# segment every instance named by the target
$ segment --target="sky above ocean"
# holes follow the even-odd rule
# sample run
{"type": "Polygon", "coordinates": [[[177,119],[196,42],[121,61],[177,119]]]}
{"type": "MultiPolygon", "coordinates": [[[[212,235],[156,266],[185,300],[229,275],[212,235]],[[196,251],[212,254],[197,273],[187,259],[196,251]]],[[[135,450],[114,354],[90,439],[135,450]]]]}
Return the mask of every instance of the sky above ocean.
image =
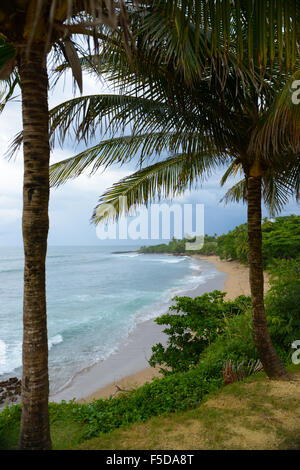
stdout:
{"type": "MultiPolygon", "coordinates": [[[[50,222],[49,245],[76,245],[133,244],[137,241],[101,241],[97,238],[96,229],[90,222],[90,218],[100,195],[117,181],[136,170],[136,161],[121,167],[115,165],[103,172],[98,172],[90,178],[85,174],[74,180],[69,182],[57,189],[52,189],[50,201],[50,222]]],[[[22,154],[20,150],[15,158],[9,161],[4,157],[12,139],[22,129],[20,93],[14,101],[9,102],[5,110],[0,116],[1,127],[0,134],[0,246],[22,246],[21,226],[23,166],[22,161],[22,154]]],[[[187,192],[179,198],[174,198],[173,202],[194,204],[200,203],[205,205],[205,233],[212,234],[222,234],[242,223],[246,222],[246,207],[242,204],[231,204],[226,206],[219,201],[235,180],[231,179],[227,185],[221,188],[219,183],[223,170],[219,170],[216,174],[212,175],[199,189],[187,192]]],[[[71,75],[67,74],[49,94],[49,104],[50,108],[74,96],[71,75]]],[[[69,138],[62,149],[57,144],[51,153],[51,162],[53,163],[72,156],[85,148],[85,144],[74,145],[73,138],[69,138]]],[[[87,95],[102,92],[113,92],[106,86],[85,73],[83,94],[87,95]]],[[[286,207],[282,215],[294,213],[300,215],[300,207],[292,200],[286,207]]],[[[95,143],[101,139],[100,133],[91,143],[95,143]]],[[[152,244],[151,240],[147,241],[143,240],[142,244],[152,244]]],[[[264,207],[263,216],[269,215],[264,207]]]]}

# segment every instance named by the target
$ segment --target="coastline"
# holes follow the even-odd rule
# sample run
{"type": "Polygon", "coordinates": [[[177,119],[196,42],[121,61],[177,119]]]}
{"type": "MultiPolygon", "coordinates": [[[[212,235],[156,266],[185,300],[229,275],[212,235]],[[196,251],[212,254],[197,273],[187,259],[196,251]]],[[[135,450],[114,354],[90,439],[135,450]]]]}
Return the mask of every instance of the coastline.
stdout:
{"type": "MultiPolygon", "coordinates": [[[[226,274],[227,276],[224,283],[224,288],[223,290],[227,292],[226,299],[231,300],[240,295],[251,296],[249,278],[249,267],[238,262],[234,260],[230,261],[221,260],[218,256],[214,255],[204,256],[206,255],[198,255],[196,254],[192,257],[214,264],[217,270],[226,274]]],[[[265,293],[270,287],[268,273],[264,272],[265,293]]]]}
{"type": "MultiPolygon", "coordinates": [[[[121,344],[117,352],[104,361],[94,365],[87,369],[78,373],[67,387],[59,392],[50,396],[50,401],[72,400],[75,396],[78,403],[90,402],[96,399],[114,397],[120,392],[129,390],[155,378],[161,376],[158,369],[150,367],[147,360],[151,354],[151,347],[158,342],[165,344],[167,337],[162,331],[165,327],[155,324],[154,318],[138,324],[134,330],[123,344],[121,344]]],[[[189,256],[210,266],[214,266],[215,277],[206,281],[195,288],[177,294],[195,297],[216,289],[227,291],[226,299],[230,300],[239,295],[250,295],[249,276],[249,268],[236,261],[222,261],[216,255],[207,256],[194,254],[189,256]]],[[[265,273],[265,289],[269,289],[268,277],[265,273]]],[[[159,316],[165,312],[158,312],[159,316]]]]}
{"type": "MultiPolygon", "coordinates": [[[[138,321],[135,327],[128,336],[118,346],[117,350],[106,359],[78,372],[64,388],[50,393],[50,401],[72,400],[75,397],[77,402],[83,399],[87,401],[97,398],[108,397],[116,392],[116,384],[122,388],[131,388],[159,375],[157,370],[150,367],[148,361],[152,353],[152,346],[158,343],[166,344],[167,336],[163,332],[165,327],[154,322],[154,318],[168,312],[168,308],[172,303],[171,298],[162,305],[159,301],[151,307],[149,319],[138,321]],[[125,386],[119,385],[122,380],[125,386]]],[[[202,274],[195,268],[194,275],[199,275],[199,281],[195,287],[187,286],[176,289],[171,295],[197,297],[208,291],[223,289],[226,274],[217,270],[213,264],[204,260],[197,260],[202,266],[202,274]]]]}

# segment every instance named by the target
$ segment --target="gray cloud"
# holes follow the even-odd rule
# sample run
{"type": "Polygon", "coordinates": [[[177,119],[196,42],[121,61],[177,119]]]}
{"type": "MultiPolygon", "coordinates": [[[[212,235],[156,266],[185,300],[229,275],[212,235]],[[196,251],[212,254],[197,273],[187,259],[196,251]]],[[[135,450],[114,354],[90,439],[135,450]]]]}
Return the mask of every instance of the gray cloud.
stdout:
{"type": "MultiPolygon", "coordinates": [[[[90,217],[100,195],[114,183],[134,170],[134,164],[121,167],[113,166],[103,173],[98,173],[92,177],[82,176],[51,192],[50,207],[50,224],[49,243],[59,245],[81,245],[101,243],[96,236],[95,228],[90,224],[90,217]]],[[[0,140],[0,245],[22,245],[21,234],[22,188],[23,168],[21,151],[12,161],[7,161],[4,156],[14,135],[21,130],[21,108],[20,97],[14,101],[10,102],[5,110],[0,116],[1,125],[0,140]]],[[[237,225],[246,221],[246,207],[241,204],[233,204],[226,206],[219,202],[228,187],[220,188],[219,182],[222,171],[212,175],[199,189],[184,193],[183,197],[177,198],[179,202],[196,202],[205,204],[205,233],[223,233],[237,225]]],[[[72,97],[73,93],[72,80],[69,73],[65,79],[60,81],[55,89],[50,92],[49,102],[50,108],[72,97]]],[[[84,148],[84,144],[76,145],[70,138],[63,149],[57,146],[51,156],[52,162],[67,158],[84,148]]],[[[91,94],[103,91],[108,91],[103,84],[94,80],[91,76],[85,75],[84,80],[84,94],[91,94]]],[[[292,201],[285,209],[284,214],[293,213],[299,213],[299,207],[292,201]]],[[[265,216],[268,211],[264,210],[265,216]]]]}

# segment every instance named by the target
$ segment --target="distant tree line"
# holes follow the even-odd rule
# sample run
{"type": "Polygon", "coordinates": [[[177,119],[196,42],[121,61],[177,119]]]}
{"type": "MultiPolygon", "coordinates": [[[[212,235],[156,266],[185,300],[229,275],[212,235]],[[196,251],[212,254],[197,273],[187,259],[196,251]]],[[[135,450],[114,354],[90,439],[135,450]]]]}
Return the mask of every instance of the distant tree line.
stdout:
{"type": "MultiPolygon", "coordinates": [[[[145,253],[173,253],[178,254],[187,253],[191,253],[207,255],[218,255],[221,259],[232,260],[237,260],[242,263],[247,264],[249,251],[248,244],[248,230],[247,223],[236,227],[227,233],[220,236],[215,235],[205,235],[204,240],[204,246],[199,251],[187,252],[185,248],[185,243],[192,240],[185,239],[177,240],[174,238],[167,244],[161,244],[141,247],[140,252],[145,253]]],[[[300,256],[300,216],[291,215],[272,219],[264,218],[262,222],[263,244],[263,260],[265,268],[271,264],[274,259],[294,259],[300,256]]]]}

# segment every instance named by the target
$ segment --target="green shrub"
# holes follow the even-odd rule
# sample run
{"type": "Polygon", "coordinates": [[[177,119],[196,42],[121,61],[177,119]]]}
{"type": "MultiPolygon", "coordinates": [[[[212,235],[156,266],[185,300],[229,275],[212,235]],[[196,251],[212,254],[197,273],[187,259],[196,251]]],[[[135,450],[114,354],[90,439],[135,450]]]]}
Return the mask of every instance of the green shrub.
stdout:
{"type": "MultiPolygon", "coordinates": [[[[121,426],[125,426],[135,422],[143,422],[154,416],[177,411],[181,411],[198,406],[205,395],[220,388],[223,382],[221,377],[211,378],[203,371],[194,369],[188,372],[176,374],[149,382],[138,388],[114,398],[94,400],[91,404],[79,404],[74,402],[50,403],[49,408],[51,427],[55,429],[56,422],[65,422],[66,427],[71,423],[72,428],[76,427],[74,423],[84,424],[84,428],[80,430],[79,436],[81,440],[109,432],[121,426]]],[[[11,448],[11,443],[17,441],[21,414],[21,405],[15,405],[6,409],[0,413],[0,448],[11,448]]]]}
{"type": "Polygon", "coordinates": [[[225,363],[230,360],[234,363],[238,363],[242,361],[246,363],[251,359],[255,360],[258,359],[258,353],[254,341],[251,311],[247,312],[227,320],[226,321],[226,326],[223,331],[222,335],[218,336],[212,344],[207,347],[200,357],[198,366],[201,370],[205,370],[208,376],[213,377],[217,377],[222,375],[222,368],[225,363]]]}
{"type": "Polygon", "coordinates": [[[206,347],[212,343],[224,330],[227,320],[231,317],[241,314],[246,309],[250,307],[251,302],[249,297],[241,296],[237,297],[234,301],[224,301],[226,292],[214,291],[195,298],[185,297],[175,297],[176,304],[169,309],[170,313],[158,317],[155,321],[160,325],[169,325],[162,331],[169,336],[166,348],[160,342],[151,348],[153,353],[149,360],[149,364],[154,367],[158,365],[162,366],[160,370],[166,375],[176,372],[186,371],[195,366],[199,361],[199,357],[206,347]]]}
{"type": "Polygon", "coordinates": [[[248,239],[247,224],[242,224],[226,234],[220,236],[217,241],[218,245],[217,250],[216,250],[221,259],[237,259],[243,263],[247,263],[248,259],[248,239]]]}
{"type": "MultiPolygon", "coordinates": [[[[274,259],[294,259],[299,256],[300,248],[300,216],[292,215],[284,217],[280,217],[270,220],[266,218],[263,220],[262,227],[263,262],[265,268],[272,264],[274,259]]],[[[236,259],[243,263],[248,263],[248,244],[247,223],[236,227],[226,234],[222,235],[217,238],[217,253],[221,259],[236,259]]]]}
{"type": "Polygon", "coordinates": [[[296,260],[282,260],[275,263],[270,271],[271,275],[270,283],[271,287],[266,295],[265,300],[267,319],[270,333],[273,341],[284,357],[289,358],[293,352],[291,345],[294,341],[300,339],[300,259],[296,260]]]}
{"type": "Polygon", "coordinates": [[[19,404],[8,407],[7,405],[0,413],[0,450],[9,449],[14,448],[18,440],[19,432],[21,416],[21,405],[19,404]]]}
{"type": "Polygon", "coordinates": [[[198,254],[207,255],[211,255],[216,254],[218,245],[216,241],[212,241],[208,242],[204,242],[204,243],[203,247],[199,250],[197,252],[198,254]]]}
{"type": "Polygon", "coordinates": [[[89,428],[87,437],[97,436],[101,433],[106,433],[116,428],[136,422],[143,422],[153,416],[177,411],[181,411],[198,406],[206,394],[221,387],[223,382],[221,377],[213,378],[208,377],[205,371],[194,369],[187,372],[175,374],[160,379],[156,379],[132,391],[115,398],[96,400],[88,405],[77,405],[74,409],[74,413],[80,421],[87,423],[89,428]]]}
{"type": "Polygon", "coordinates": [[[277,217],[274,222],[267,221],[262,225],[263,235],[263,253],[265,266],[269,266],[272,262],[273,259],[294,259],[298,257],[300,252],[300,216],[290,215],[291,216],[277,217]]]}

